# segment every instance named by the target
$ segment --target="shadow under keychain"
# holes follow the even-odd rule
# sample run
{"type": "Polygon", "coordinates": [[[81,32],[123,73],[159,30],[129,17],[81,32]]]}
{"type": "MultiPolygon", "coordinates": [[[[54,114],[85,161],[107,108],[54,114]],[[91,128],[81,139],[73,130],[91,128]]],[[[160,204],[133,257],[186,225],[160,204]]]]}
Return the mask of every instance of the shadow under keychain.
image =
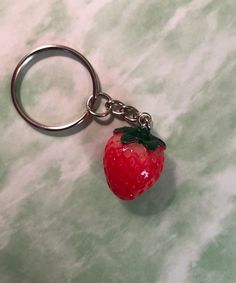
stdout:
{"type": "Polygon", "coordinates": [[[30,124],[34,127],[48,131],[62,131],[73,127],[79,125],[92,116],[100,118],[112,115],[119,117],[129,123],[132,127],[124,127],[115,129],[112,136],[108,141],[105,147],[103,160],[104,170],[107,182],[112,192],[118,197],[123,200],[132,200],[146,191],[153,186],[155,182],[159,179],[163,169],[164,161],[164,151],[166,147],[165,143],[160,139],[151,134],[152,119],[150,114],[144,112],[140,112],[132,106],[128,106],[118,100],[112,99],[109,95],[102,91],[99,79],[94,69],[87,59],[81,54],[75,50],[65,46],[59,45],[47,45],[38,48],[25,56],[19,63],[14,71],[11,83],[11,93],[13,102],[19,114],[30,124]],[[42,56],[47,57],[54,56],[58,51],[60,56],[71,57],[83,65],[88,71],[91,77],[93,86],[93,94],[87,99],[86,111],[76,120],[67,124],[59,126],[50,126],[37,122],[28,115],[22,104],[18,89],[18,85],[23,80],[25,68],[27,69],[35,58],[42,56]],[[96,113],[96,104],[97,100],[102,98],[106,100],[104,112],[96,113]]]}

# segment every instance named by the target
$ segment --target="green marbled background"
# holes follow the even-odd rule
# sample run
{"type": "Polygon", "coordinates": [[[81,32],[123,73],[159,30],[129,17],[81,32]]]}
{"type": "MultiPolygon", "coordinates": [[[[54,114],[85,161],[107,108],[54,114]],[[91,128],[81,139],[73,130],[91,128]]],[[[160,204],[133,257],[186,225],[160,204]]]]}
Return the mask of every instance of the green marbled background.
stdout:
{"type": "MultiPolygon", "coordinates": [[[[90,283],[94,282],[117,283],[236,283],[236,136],[236,78],[236,0],[145,0],[128,1],[122,0],[30,1],[0,0],[0,127],[1,131],[0,146],[0,283],[90,283]],[[46,135],[34,130],[21,119],[13,107],[10,99],[9,86],[12,72],[17,62],[27,52],[46,43],[59,43],[68,45],[84,53],[92,63],[100,77],[104,90],[111,95],[152,114],[155,123],[154,128],[168,144],[165,172],[156,187],[135,201],[128,203],[122,202],[115,198],[107,188],[102,169],[102,154],[104,145],[111,134],[113,128],[124,124],[117,120],[105,127],[94,122],[82,131],[68,136],[58,136],[46,135]]],[[[57,62],[52,60],[34,67],[22,86],[23,96],[27,109],[42,119],[60,121],[71,118],[82,109],[91,88],[88,77],[81,67],[68,62],[59,69],[57,62]],[[79,71],[71,75],[71,69],[79,71]]]]}

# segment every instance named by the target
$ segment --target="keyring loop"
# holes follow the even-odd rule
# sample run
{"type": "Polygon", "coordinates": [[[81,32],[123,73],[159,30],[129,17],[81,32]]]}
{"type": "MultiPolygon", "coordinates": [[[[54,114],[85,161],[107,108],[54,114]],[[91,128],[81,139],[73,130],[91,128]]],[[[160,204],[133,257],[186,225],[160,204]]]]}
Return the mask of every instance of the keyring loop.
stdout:
{"type": "MultiPolygon", "coordinates": [[[[34,50],[21,59],[14,71],[11,82],[11,94],[14,105],[18,112],[22,117],[26,121],[33,126],[42,129],[50,131],[59,131],[71,128],[72,127],[81,123],[90,116],[90,112],[86,109],[86,110],[80,117],[73,121],[63,125],[55,126],[51,126],[43,124],[37,121],[30,117],[26,111],[25,111],[23,106],[19,95],[17,95],[17,84],[20,80],[22,74],[25,67],[27,67],[32,59],[33,61],[35,55],[41,54],[47,51],[59,51],[63,53],[63,56],[72,56],[72,58],[80,62],[88,71],[91,77],[93,86],[92,101],[95,102],[98,94],[101,90],[99,79],[95,71],[89,61],[80,53],[73,49],[66,46],[60,45],[45,45],[34,50]]],[[[53,54],[48,56],[55,56],[53,54]]]]}

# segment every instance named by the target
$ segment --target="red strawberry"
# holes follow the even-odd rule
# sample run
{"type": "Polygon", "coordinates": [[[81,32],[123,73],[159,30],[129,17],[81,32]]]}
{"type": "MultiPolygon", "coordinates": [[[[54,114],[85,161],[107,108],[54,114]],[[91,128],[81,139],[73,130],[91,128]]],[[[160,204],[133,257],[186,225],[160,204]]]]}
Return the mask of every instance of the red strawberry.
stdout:
{"type": "Polygon", "coordinates": [[[113,136],[108,141],[106,145],[103,159],[105,175],[110,188],[117,197],[124,200],[132,200],[150,188],[159,179],[163,169],[164,159],[164,151],[166,147],[165,143],[158,138],[150,134],[149,129],[141,129],[128,127],[124,127],[115,130],[113,136]]]}

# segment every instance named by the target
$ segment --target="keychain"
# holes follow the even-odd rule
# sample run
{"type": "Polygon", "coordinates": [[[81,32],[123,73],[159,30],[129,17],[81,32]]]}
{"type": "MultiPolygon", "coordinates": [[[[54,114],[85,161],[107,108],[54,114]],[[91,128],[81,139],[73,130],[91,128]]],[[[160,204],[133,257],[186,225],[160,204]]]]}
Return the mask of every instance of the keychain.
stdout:
{"type": "Polygon", "coordinates": [[[151,115],[145,112],[140,112],[132,106],[129,106],[118,100],[113,99],[107,94],[101,90],[100,81],[94,69],[87,59],[81,54],[75,50],[65,46],[59,45],[47,45],[39,48],[26,55],[19,63],[14,71],[11,83],[11,90],[12,100],[18,112],[28,123],[37,128],[49,131],[60,131],[65,130],[80,124],[87,120],[90,116],[101,118],[111,115],[117,116],[129,123],[131,127],[122,127],[114,130],[113,135],[108,141],[105,147],[103,161],[105,175],[108,185],[113,193],[122,200],[132,200],[146,191],[153,186],[155,182],[159,179],[163,169],[164,161],[164,153],[166,146],[164,142],[151,134],[152,120],[151,115]],[[71,57],[83,65],[88,71],[92,80],[93,88],[93,94],[87,99],[86,111],[76,120],[67,124],[59,126],[49,126],[38,122],[31,118],[24,109],[17,88],[18,83],[23,79],[23,72],[29,65],[35,56],[40,56],[47,54],[47,57],[55,55],[56,52],[60,52],[62,56],[71,57]],[[104,112],[96,112],[96,102],[101,98],[106,100],[104,112]]]}

